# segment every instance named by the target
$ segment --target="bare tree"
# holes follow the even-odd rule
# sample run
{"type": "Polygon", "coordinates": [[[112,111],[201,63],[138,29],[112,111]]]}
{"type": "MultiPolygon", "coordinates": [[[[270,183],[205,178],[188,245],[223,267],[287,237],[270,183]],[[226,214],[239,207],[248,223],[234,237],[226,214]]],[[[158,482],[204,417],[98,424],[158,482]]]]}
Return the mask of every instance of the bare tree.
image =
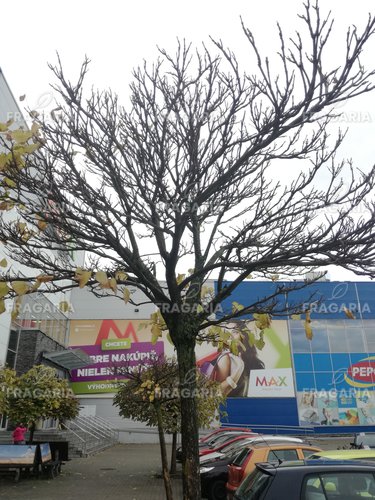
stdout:
{"type": "MultiPolygon", "coordinates": [[[[32,115],[42,127],[34,139],[44,146],[32,155],[22,154],[22,143],[9,133],[3,146],[10,148],[2,173],[9,181],[2,208],[15,204],[27,226],[3,220],[0,235],[14,259],[43,271],[51,280],[43,286],[51,292],[63,288],[62,279],[75,279],[73,286],[87,284],[94,293],[101,287],[124,290],[125,301],[130,299],[128,285],[140,289],[159,309],[177,351],[181,387],[188,396],[181,401],[184,486],[184,500],[200,499],[197,414],[194,394],[195,378],[188,376],[195,364],[195,340],[211,334],[220,323],[250,313],[277,314],[277,295],[305,285],[276,286],[274,295],[215,316],[211,313],[249,276],[295,275],[305,271],[334,264],[366,276],[375,276],[374,203],[367,199],[374,189],[375,169],[366,172],[356,171],[350,162],[339,162],[334,159],[345,134],[339,132],[333,141],[328,132],[337,104],[373,90],[375,70],[366,71],[358,59],[368,39],[374,34],[374,19],[370,16],[363,31],[350,27],[343,42],[343,57],[335,66],[325,67],[325,56],[332,29],[331,17],[321,18],[318,6],[307,1],[300,19],[304,31],[287,40],[279,27],[278,73],[272,72],[270,61],[262,56],[250,29],[242,28],[255,63],[243,70],[234,54],[217,40],[197,51],[183,41],[173,56],[163,49],[154,65],[145,64],[134,71],[129,106],[122,108],[112,91],[86,93],[83,85],[89,62],[85,60],[77,83],[67,80],[60,62],[51,68],[57,78],[61,103],[50,120],[32,115]],[[67,258],[61,262],[46,252],[52,248],[67,256],[67,245],[89,253],[86,270],[76,270],[67,258]],[[284,160],[284,166],[300,161],[300,168],[292,180],[277,181],[269,171],[275,160],[284,160]],[[217,280],[217,290],[201,298],[204,282],[213,275],[217,280]],[[48,200],[48,210],[24,201],[35,198],[48,200]],[[353,215],[357,206],[366,202],[367,211],[359,217],[353,215]],[[165,279],[165,287],[156,279],[155,266],[159,277],[165,279]],[[324,172],[324,184],[316,180],[324,172]]],[[[6,272],[1,280],[8,281],[16,279],[6,272]]]]}

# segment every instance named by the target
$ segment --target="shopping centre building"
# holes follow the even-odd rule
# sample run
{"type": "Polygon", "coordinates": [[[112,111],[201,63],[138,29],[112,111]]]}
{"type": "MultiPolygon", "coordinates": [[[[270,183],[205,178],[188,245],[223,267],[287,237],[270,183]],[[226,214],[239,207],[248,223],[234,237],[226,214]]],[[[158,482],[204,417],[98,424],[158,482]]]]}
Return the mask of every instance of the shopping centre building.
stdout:
{"type": "MultiPolygon", "coordinates": [[[[225,422],[246,425],[272,432],[290,431],[345,432],[375,429],[375,285],[370,282],[340,282],[318,281],[308,287],[303,287],[303,282],[285,283],[288,287],[295,286],[302,289],[278,296],[271,325],[264,333],[265,346],[255,353],[257,364],[243,363],[246,383],[241,385],[242,394],[235,391],[237,397],[228,396],[225,422]],[[296,307],[311,310],[312,341],[306,338],[305,315],[286,316],[285,310],[292,311],[296,307]]],[[[174,356],[174,348],[165,338],[152,345],[150,328],[143,326],[153,310],[152,304],[135,307],[112,298],[95,298],[87,292],[76,290],[72,295],[74,313],[70,321],[69,345],[87,353],[93,361],[92,365],[71,371],[72,387],[80,398],[84,413],[105,417],[136,441],[141,439],[142,425],[121,419],[111,403],[119,376],[113,373],[113,366],[122,362],[135,365],[151,357],[162,354],[174,356]]],[[[223,312],[231,309],[233,301],[247,306],[273,294],[280,283],[249,281],[241,284],[233,294],[222,306],[223,312]]],[[[196,347],[197,363],[207,373],[213,373],[215,369],[207,370],[207,365],[214,365],[218,357],[215,347],[208,344],[196,347]]],[[[259,335],[251,318],[243,318],[250,330],[259,335]]],[[[239,355],[254,359],[254,348],[239,355]]]]}

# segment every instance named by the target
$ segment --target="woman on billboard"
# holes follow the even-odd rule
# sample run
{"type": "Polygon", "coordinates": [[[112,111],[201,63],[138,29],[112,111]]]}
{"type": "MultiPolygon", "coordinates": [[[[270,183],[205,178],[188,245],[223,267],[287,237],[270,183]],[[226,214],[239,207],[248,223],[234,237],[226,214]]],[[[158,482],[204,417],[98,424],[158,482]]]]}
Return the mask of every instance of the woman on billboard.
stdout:
{"type": "Polygon", "coordinates": [[[230,397],[247,397],[251,369],[265,369],[264,363],[258,358],[258,354],[255,345],[250,345],[247,333],[242,333],[240,324],[235,323],[231,323],[225,326],[231,331],[232,338],[240,341],[238,345],[238,355],[233,354],[228,350],[221,352],[217,352],[213,355],[204,358],[198,361],[198,365],[201,371],[208,377],[213,380],[220,382],[221,392],[230,397]]]}

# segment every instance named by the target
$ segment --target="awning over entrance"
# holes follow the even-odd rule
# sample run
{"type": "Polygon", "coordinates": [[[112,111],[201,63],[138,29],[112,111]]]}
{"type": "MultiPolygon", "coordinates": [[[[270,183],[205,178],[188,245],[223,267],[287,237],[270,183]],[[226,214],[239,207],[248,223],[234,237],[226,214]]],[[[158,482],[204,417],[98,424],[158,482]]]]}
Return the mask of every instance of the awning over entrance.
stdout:
{"type": "Polygon", "coordinates": [[[48,353],[43,353],[43,358],[44,358],[52,363],[70,371],[70,370],[87,366],[93,363],[90,357],[83,351],[79,349],[68,349],[61,351],[56,351],[48,353]]]}

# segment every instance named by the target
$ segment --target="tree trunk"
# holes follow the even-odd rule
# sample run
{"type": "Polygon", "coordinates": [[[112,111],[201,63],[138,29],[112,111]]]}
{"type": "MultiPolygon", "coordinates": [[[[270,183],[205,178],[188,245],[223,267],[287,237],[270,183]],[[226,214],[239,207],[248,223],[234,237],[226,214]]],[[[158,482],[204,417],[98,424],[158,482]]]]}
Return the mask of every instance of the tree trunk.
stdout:
{"type": "Polygon", "coordinates": [[[29,442],[28,444],[32,444],[33,443],[33,439],[36,425],[33,421],[30,427],[29,442]]]}
{"type": "Polygon", "coordinates": [[[198,417],[196,397],[196,373],[195,344],[195,337],[191,336],[180,337],[182,343],[175,343],[179,367],[179,371],[181,398],[181,431],[182,453],[183,489],[183,500],[201,500],[200,487],[199,460],[199,451],[198,442],[199,434],[198,417]]]}
{"type": "Polygon", "coordinates": [[[157,403],[155,403],[156,414],[157,414],[158,429],[162,466],[162,472],[166,494],[166,500],[173,500],[173,495],[170,474],[169,475],[168,464],[167,453],[163,426],[160,407],[157,403]]]}
{"type": "Polygon", "coordinates": [[[172,436],[172,444],[171,457],[170,470],[170,474],[176,474],[177,467],[176,466],[176,458],[177,438],[177,432],[174,432],[172,436]]]}

